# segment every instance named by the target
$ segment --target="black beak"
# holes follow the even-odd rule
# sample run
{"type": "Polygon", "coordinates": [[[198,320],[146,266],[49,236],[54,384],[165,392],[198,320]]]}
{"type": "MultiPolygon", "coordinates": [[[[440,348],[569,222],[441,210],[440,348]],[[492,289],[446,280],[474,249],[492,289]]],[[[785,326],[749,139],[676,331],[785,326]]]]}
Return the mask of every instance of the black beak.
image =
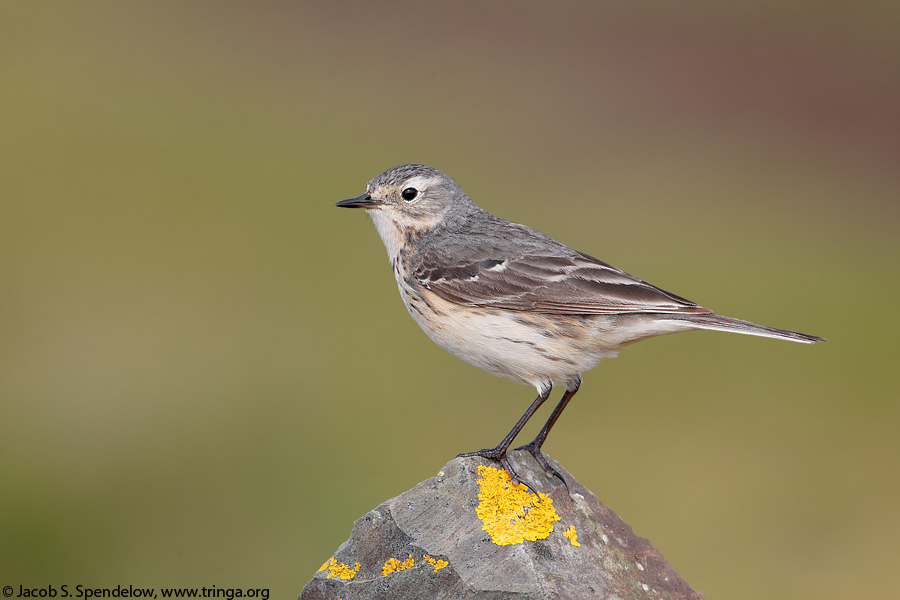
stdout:
{"type": "Polygon", "coordinates": [[[336,204],[337,207],[356,208],[370,208],[380,203],[376,200],[375,200],[367,193],[360,196],[342,201],[336,204]]]}

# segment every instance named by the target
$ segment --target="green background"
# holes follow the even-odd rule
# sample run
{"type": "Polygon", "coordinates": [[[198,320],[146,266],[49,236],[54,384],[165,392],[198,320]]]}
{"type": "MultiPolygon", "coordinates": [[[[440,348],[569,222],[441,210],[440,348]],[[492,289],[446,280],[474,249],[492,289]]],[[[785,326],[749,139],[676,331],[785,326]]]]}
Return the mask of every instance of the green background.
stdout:
{"type": "Polygon", "coordinates": [[[900,494],[896,346],[900,207],[900,14],[897,2],[701,1],[676,3],[412,2],[180,2],[4,3],[0,17],[0,585],[269,587],[277,598],[294,597],[368,510],[433,474],[457,453],[496,444],[532,399],[533,390],[491,377],[442,352],[416,328],[399,299],[382,244],[364,214],[334,209],[334,202],[363,193],[368,179],[401,162],[424,162],[447,172],[486,210],[525,224],[720,313],[828,337],[815,347],[707,332],[665,337],[636,345],[592,371],[544,448],[666,555],[677,571],[710,599],[896,597],[900,494]]]}

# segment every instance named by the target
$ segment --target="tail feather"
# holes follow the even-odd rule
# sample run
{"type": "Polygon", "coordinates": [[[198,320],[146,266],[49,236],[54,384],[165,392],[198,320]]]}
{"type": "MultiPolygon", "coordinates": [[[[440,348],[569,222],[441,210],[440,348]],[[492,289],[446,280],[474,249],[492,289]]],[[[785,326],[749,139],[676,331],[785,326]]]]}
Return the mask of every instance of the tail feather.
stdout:
{"type": "Polygon", "coordinates": [[[822,337],[781,329],[765,326],[746,321],[714,314],[685,314],[683,315],[666,315],[667,318],[674,317],[679,320],[688,321],[697,328],[730,332],[780,339],[802,343],[813,343],[826,340],[822,337]]]}

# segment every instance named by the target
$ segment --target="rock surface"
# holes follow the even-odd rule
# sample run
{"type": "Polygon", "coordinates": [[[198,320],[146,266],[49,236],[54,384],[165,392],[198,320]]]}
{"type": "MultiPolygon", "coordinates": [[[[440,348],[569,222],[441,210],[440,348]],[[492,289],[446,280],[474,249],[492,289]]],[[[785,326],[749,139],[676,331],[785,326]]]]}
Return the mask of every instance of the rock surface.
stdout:
{"type": "Polygon", "coordinates": [[[632,529],[554,461],[549,461],[568,481],[569,492],[557,478],[548,479],[531,456],[521,451],[509,454],[521,477],[542,491],[537,497],[522,486],[514,487],[496,462],[478,458],[455,458],[435,476],[383,504],[356,521],[350,536],[304,587],[299,600],[416,599],[585,599],[589,598],[632,599],[703,599],[701,594],[692,590],[648,540],[635,535],[632,529]]]}

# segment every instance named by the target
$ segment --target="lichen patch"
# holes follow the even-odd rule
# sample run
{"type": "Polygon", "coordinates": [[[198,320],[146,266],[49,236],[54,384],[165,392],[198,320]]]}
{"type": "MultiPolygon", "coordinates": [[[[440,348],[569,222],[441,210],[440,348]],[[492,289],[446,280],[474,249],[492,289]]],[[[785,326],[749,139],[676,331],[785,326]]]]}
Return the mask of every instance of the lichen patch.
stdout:
{"type": "Polygon", "coordinates": [[[343,580],[353,579],[355,577],[361,566],[359,562],[355,563],[355,567],[351,567],[343,563],[338,563],[333,555],[329,560],[324,563],[317,572],[328,570],[327,579],[334,577],[338,577],[343,580]]]}
{"type": "Polygon", "coordinates": [[[488,533],[496,545],[510,545],[522,543],[526,540],[531,541],[546,539],[553,530],[553,523],[561,519],[554,509],[552,499],[543,493],[531,494],[524,484],[513,485],[510,477],[507,471],[481,465],[477,468],[480,476],[478,480],[480,491],[478,495],[480,502],[475,512],[483,524],[482,529],[488,533]]]}
{"type": "Polygon", "coordinates": [[[577,533],[574,526],[570,526],[569,529],[564,532],[563,531],[563,535],[570,540],[571,544],[576,547],[580,547],[580,544],[577,539],[577,533]]]}
{"type": "Polygon", "coordinates": [[[382,572],[382,576],[386,576],[392,573],[406,570],[411,568],[415,565],[415,561],[411,555],[408,555],[408,558],[402,562],[395,558],[390,558],[383,567],[382,572]]]}

